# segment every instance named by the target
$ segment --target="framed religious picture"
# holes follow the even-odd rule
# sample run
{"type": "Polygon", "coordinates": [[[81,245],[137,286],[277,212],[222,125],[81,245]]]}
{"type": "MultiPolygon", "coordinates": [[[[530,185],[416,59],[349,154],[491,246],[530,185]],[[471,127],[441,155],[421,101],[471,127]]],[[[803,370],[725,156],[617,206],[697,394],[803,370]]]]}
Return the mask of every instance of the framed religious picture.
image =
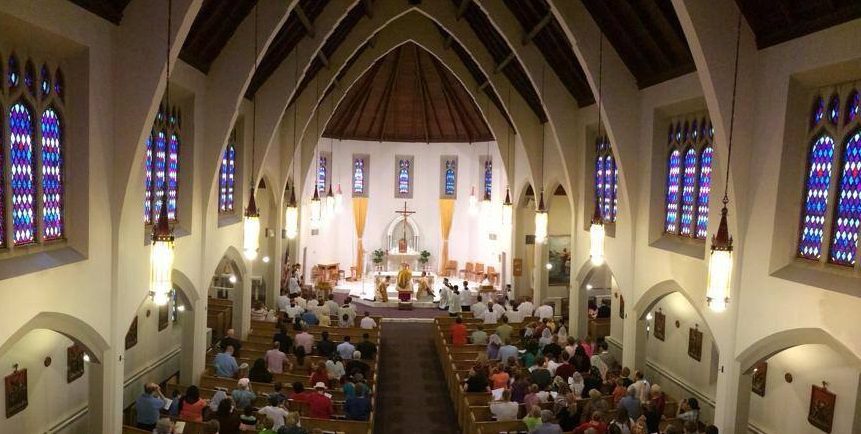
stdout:
{"type": "Polygon", "coordinates": [[[71,383],[77,379],[83,376],[85,368],[84,367],[84,347],[78,344],[73,344],[67,348],[67,383],[71,383]]]}
{"type": "Polygon", "coordinates": [[[138,318],[139,317],[135,316],[129,328],[125,337],[125,351],[133,347],[137,344],[138,336],[138,318]]]}
{"type": "Polygon", "coordinates": [[[666,316],[661,312],[663,311],[657,310],[654,315],[654,321],[653,336],[661,341],[665,341],[666,321],[666,316]]]}
{"type": "Polygon", "coordinates": [[[17,370],[11,374],[5,377],[5,392],[6,414],[6,419],[24,410],[28,405],[27,374],[27,369],[17,370]]]}
{"type": "Polygon", "coordinates": [[[689,336],[688,351],[688,355],[692,358],[698,361],[701,361],[702,353],[703,333],[696,328],[690,328],[689,336]]]}
{"type": "Polygon", "coordinates": [[[763,362],[758,363],[754,368],[752,374],[752,392],[760,396],[764,397],[765,395],[766,388],[767,370],[768,366],[767,362],[763,362]]]}
{"type": "Polygon", "coordinates": [[[811,394],[808,418],[808,422],[812,425],[827,433],[831,433],[832,429],[834,412],[836,401],[836,395],[830,392],[824,387],[813,385],[811,394]]]}
{"type": "Polygon", "coordinates": [[[620,299],[619,306],[619,317],[623,319],[625,318],[625,302],[624,298],[620,293],[619,295],[619,301],[620,299]]]}
{"type": "Polygon", "coordinates": [[[570,247],[571,237],[568,235],[560,236],[549,236],[547,240],[550,269],[548,271],[548,281],[550,286],[568,286],[570,283],[571,257],[571,245],[570,247]]]}
{"type": "Polygon", "coordinates": [[[513,274],[514,277],[518,277],[522,276],[523,272],[523,259],[521,258],[514,258],[512,267],[513,271],[512,270],[513,274]]]}
{"type": "Polygon", "coordinates": [[[170,302],[164,305],[158,306],[158,331],[162,331],[168,326],[170,318],[170,302]]]}

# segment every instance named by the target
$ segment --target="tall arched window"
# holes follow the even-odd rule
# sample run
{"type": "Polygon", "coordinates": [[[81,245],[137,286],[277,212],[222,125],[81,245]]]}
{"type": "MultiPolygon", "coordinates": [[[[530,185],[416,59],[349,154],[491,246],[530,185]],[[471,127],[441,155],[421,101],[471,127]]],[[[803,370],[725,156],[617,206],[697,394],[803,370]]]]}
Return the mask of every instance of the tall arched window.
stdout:
{"type": "Polygon", "coordinates": [[[398,194],[403,195],[410,195],[410,185],[411,165],[411,161],[407,159],[402,159],[399,161],[398,178],[398,194]]]}
{"type": "Polygon", "coordinates": [[[600,208],[602,218],[605,223],[614,223],[616,220],[618,203],[617,198],[618,184],[618,169],[616,163],[608,137],[603,136],[596,139],[596,154],[594,178],[596,203],[600,208]]]}
{"type": "Polygon", "coordinates": [[[486,196],[492,196],[493,169],[493,162],[491,156],[486,156],[484,163],[483,172],[483,194],[486,196]]]}
{"type": "Polygon", "coordinates": [[[827,261],[833,264],[851,267],[857,264],[859,228],[861,224],[861,117],[859,113],[859,93],[857,84],[834,89],[829,93],[821,92],[814,97],[810,115],[808,138],[809,143],[803,205],[801,215],[798,256],[810,260],[820,260],[827,241],[828,248],[827,261]],[[841,101],[845,101],[845,114],[841,117],[841,101]],[[836,165],[838,177],[832,170],[836,165]]]}
{"type": "Polygon", "coordinates": [[[368,197],[368,176],[367,178],[369,160],[369,156],[365,154],[353,154],[352,173],[352,197],[368,197]]]}
{"type": "Polygon", "coordinates": [[[146,224],[151,224],[159,214],[164,199],[165,191],[167,194],[167,211],[169,221],[173,222],[177,221],[178,184],[180,163],[179,158],[181,142],[181,114],[176,107],[167,108],[162,104],[157,112],[152,131],[146,142],[145,172],[146,170],[145,188],[144,219],[146,224]]]}
{"type": "Polygon", "coordinates": [[[235,193],[236,141],[236,134],[234,129],[231,133],[227,146],[224,151],[222,157],[219,174],[219,212],[224,213],[232,213],[235,209],[234,201],[235,193]]]}
{"type": "Polygon", "coordinates": [[[666,170],[665,207],[664,229],[667,234],[677,235],[704,240],[707,234],[712,165],[714,150],[712,145],[713,137],[713,128],[707,116],[692,114],[683,116],[671,122],[668,134],[668,153],[666,170]]]}
{"type": "Polygon", "coordinates": [[[43,63],[37,74],[34,59],[26,59],[22,72],[20,60],[13,54],[7,59],[0,58],[0,66],[5,66],[0,97],[0,142],[4,151],[0,153],[0,247],[17,247],[64,239],[65,233],[64,208],[65,193],[64,162],[65,131],[63,122],[64,104],[58,89],[62,89],[61,73],[58,68],[53,75],[47,63],[43,63]],[[10,204],[9,215],[6,214],[6,197],[10,204]],[[8,158],[8,173],[4,165],[4,158],[8,158]]]}
{"type": "Polygon", "coordinates": [[[321,154],[319,157],[316,176],[316,185],[317,189],[321,196],[326,194],[327,183],[328,175],[328,157],[321,154]]]}
{"type": "Polygon", "coordinates": [[[445,171],[444,192],[446,196],[454,196],[456,191],[456,164],[454,160],[449,160],[445,162],[445,171]]]}

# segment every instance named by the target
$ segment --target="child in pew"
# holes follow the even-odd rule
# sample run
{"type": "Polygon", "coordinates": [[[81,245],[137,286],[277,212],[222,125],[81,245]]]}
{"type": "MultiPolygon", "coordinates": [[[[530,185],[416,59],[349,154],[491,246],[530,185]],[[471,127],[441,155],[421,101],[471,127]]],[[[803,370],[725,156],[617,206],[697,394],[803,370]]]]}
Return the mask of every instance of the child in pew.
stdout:
{"type": "Polygon", "coordinates": [[[308,431],[298,425],[299,423],[299,417],[297,413],[290,413],[290,415],[286,418],[285,422],[285,426],[281,427],[277,432],[279,434],[308,434],[308,431]]]}

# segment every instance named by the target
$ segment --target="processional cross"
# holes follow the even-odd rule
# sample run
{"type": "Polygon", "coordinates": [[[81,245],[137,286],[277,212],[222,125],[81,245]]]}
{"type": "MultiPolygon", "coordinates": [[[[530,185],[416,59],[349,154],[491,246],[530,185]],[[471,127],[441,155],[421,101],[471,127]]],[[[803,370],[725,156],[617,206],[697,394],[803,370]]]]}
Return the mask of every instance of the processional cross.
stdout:
{"type": "Polygon", "coordinates": [[[406,235],[407,223],[407,219],[409,215],[415,214],[415,211],[407,210],[407,203],[405,200],[403,210],[396,210],[395,213],[402,215],[403,220],[403,235],[400,243],[399,244],[399,252],[404,254],[407,250],[407,242],[406,235]]]}

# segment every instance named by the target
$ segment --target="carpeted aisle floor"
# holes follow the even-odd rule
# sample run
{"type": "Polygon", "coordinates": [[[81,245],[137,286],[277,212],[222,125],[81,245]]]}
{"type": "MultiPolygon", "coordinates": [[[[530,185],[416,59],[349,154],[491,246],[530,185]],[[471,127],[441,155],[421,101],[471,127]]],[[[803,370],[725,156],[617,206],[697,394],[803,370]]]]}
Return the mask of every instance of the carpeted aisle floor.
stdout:
{"type": "Polygon", "coordinates": [[[458,430],[455,412],[449,399],[444,378],[433,343],[433,323],[386,322],[383,327],[381,339],[380,377],[376,401],[377,409],[375,421],[375,433],[382,434],[457,434],[458,430]]]}

